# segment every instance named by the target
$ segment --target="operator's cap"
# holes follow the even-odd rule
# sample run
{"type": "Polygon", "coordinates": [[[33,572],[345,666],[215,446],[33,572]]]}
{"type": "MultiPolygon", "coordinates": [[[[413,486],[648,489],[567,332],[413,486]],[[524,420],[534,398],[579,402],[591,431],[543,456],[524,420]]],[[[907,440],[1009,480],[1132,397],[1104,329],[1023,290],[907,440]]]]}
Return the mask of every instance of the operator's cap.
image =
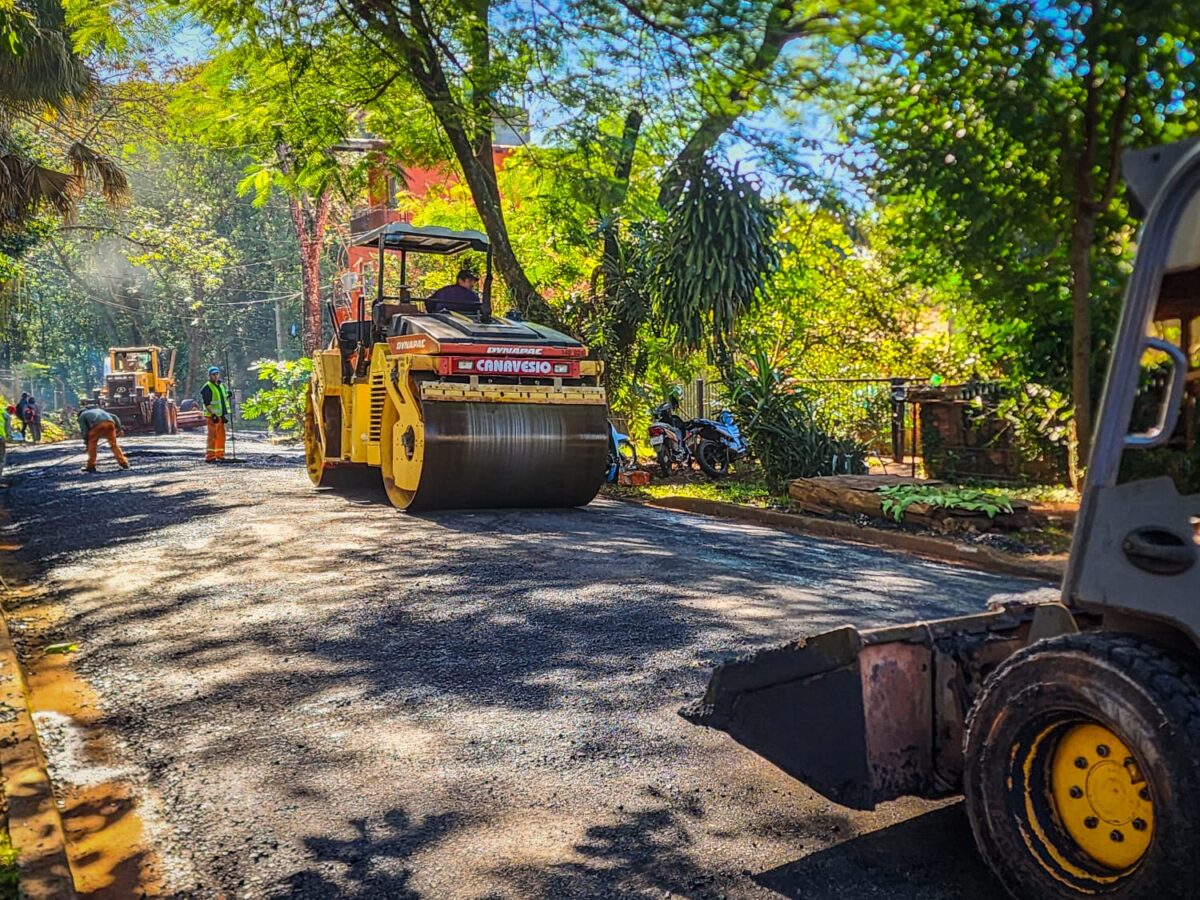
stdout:
{"type": "Polygon", "coordinates": [[[207,371],[209,375],[219,374],[220,370],[220,367],[215,365],[209,367],[207,371]]]}
{"type": "Polygon", "coordinates": [[[479,281],[479,276],[474,271],[468,268],[462,268],[457,275],[457,280],[472,279],[470,280],[479,281]]]}

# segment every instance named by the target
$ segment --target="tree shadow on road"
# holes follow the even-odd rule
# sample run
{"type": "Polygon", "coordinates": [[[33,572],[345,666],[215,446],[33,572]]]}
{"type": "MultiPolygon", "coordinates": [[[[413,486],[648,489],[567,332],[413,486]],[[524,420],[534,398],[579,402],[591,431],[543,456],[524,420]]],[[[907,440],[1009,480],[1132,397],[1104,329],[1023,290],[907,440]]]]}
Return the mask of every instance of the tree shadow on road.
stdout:
{"type": "MultiPolygon", "coordinates": [[[[110,458],[101,458],[99,472],[90,474],[80,471],[83,455],[68,454],[61,444],[32,447],[20,453],[21,465],[11,474],[5,504],[17,511],[13,525],[23,544],[20,557],[36,569],[43,571],[66,557],[89,550],[117,547],[151,538],[162,539],[165,529],[193,520],[227,513],[229,507],[208,491],[189,482],[179,469],[180,454],[165,451],[162,457],[147,459],[130,449],[132,469],[120,470],[110,458]]],[[[82,449],[71,443],[71,449],[82,449]]]]}
{"type": "Polygon", "coordinates": [[[635,804],[641,809],[622,811],[615,822],[589,826],[583,840],[572,849],[580,859],[546,866],[498,866],[494,874],[513,887],[511,893],[493,895],[535,898],[641,898],[666,894],[700,898],[718,894],[722,883],[691,857],[692,830],[703,817],[702,806],[695,797],[668,798],[651,786],[635,804]]]}
{"type": "Polygon", "coordinates": [[[412,871],[406,862],[413,854],[440,840],[462,823],[462,817],[450,813],[428,816],[416,822],[402,809],[393,809],[384,814],[381,824],[358,818],[348,823],[356,833],[353,838],[311,837],[305,839],[306,848],[315,864],[288,877],[267,895],[282,900],[317,900],[365,900],[372,897],[381,900],[415,900],[421,895],[411,886],[412,871]]]}

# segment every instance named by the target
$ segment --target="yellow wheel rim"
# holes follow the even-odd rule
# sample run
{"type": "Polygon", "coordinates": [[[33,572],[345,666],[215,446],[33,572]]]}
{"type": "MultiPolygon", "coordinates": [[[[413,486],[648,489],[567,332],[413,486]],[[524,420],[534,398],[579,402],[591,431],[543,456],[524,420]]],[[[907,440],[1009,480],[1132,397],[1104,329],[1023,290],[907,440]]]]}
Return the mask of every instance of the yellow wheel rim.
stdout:
{"type": "Polygon", "coordinates": [[[1104,867],[1115,870],[1128,869],[1139,861],[1147,851],[1153,835],[1153,812],[1149,787],[1130,750],[1114,732],[1100,725],[1089,723],[1071,726],[1058,741],[1051,763],[1051,793],[1058,816],[1064,829],[1080,850],[1104,867]]]}

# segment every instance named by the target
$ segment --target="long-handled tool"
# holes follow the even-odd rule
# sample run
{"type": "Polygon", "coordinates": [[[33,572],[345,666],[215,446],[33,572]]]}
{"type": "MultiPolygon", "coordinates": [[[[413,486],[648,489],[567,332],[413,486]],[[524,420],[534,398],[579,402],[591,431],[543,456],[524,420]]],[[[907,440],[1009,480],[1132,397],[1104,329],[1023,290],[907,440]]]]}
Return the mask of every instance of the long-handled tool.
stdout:
{"type": "Polygon", "coordinates": [[[224,458],[224,463],[244,463],[248,461],[238,457],[236,447],[236,429],[234,425],[237,413],[236,404],[236,391],[233,387],[229,362],[228,352],[227,348],[224,352],[224,369],[228,383],[230,429],[229,433],[230,439],[230,454],[224,458]]]}

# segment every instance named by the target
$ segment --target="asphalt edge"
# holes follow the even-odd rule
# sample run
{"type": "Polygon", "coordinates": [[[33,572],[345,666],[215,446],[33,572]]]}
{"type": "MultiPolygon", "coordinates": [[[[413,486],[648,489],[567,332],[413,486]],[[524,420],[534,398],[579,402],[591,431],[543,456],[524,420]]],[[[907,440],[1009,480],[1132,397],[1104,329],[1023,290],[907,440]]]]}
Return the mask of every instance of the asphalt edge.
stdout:
{"type": "MultiPolygon", "coordinates": [[[[7,604],[9,598],[20,595],[24,580],[12,585],[6,580],[16,576],[10,550],[0,551],[0,772],[10,840],[17,855],[18,892],[22,900],[75,900],[77,895],[67,853],[65,832],[32,712],[30,689],[10,634],[7,604]]],[[[0,505],[0,521],[7,519],[7,511],[0,505]]]]}
{"type": "Polygon", "coordinates": [[[1025,556],[981,546],[966,545],[948,539],[857,525],[847,522],[700,498],[674,496],[648,500],[621,497],[617,499],[639,505],[749,522],[773,528],[812,536],[833,538],[854,543],[879,546],[945,562],[964,563],[989,572],[1045,579],[1054,582],[1061,582],[1065,572],[1065,562],[1061,560],[1025,556]]]}

